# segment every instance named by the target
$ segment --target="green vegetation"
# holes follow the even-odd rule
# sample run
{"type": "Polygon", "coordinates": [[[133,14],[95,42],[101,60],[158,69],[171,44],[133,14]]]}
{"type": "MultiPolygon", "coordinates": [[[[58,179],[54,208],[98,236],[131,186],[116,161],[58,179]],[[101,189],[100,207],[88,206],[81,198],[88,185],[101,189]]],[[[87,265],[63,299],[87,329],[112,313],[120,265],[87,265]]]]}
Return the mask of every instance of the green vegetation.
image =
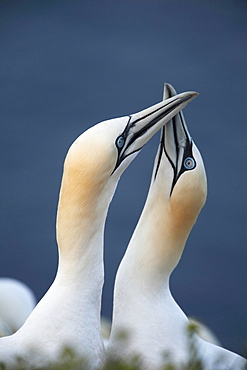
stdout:
{"type": "MultiPolygon", "coordinates": [[[[169,353],[164,354],[164,364],[161,370],[203,370],[203,364],[198,355],[195,344],[193,339],[193,335],[196,330],[195,324],[190,324],[188,328],[188,344],[189,358],[188,363],[181,368],[181,365],[179,368],[175,365],[169,360],[169,353]]],[[[48,366],[42,367],[35,367],[35,370],[89,370],[90,368],[88,362],[84,359],[80,358],[69,348],[65,348],[62,353],[59,361],[48,366]]],[[[117,361],[108,359],[103,369],[101,370],[141,370],[141,359],[137,356],[128,361],[118,360],[117,361]]],[[[18,358],[15,367],[11,370],[25,370],[29,369],[32,370],[24,359],[18,358]]],[[[123,342],[123,347],[125,341],[128,340],[128,336],[124,333],[121,333],[120,335],[123,342]]],[[[6,366],[0,362],[0,370],[6,370],[6,366]]],[[[238,370],[247,370],[247,364],[244,369],[235,369],[238,370]]]]}

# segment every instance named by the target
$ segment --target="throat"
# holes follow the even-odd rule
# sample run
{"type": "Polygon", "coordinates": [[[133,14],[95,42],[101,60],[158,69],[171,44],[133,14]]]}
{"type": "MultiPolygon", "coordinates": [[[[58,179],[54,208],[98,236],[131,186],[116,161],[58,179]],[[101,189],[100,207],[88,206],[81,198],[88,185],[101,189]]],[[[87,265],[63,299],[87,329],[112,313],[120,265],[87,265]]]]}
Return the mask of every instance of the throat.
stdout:
{"type": "Polygon", "coordinates": [[[55,283],[59,286],[69,287],[75,289],[84,301],[98,300],[101,295],[104,277],[103,260],[104,227],[108,206],[107,202],[102,202],[98,199],[95,199],[90,202],[90,198],[80,197],[81,191],[80,194],[65,192],[61,189],[57,218],[57,238],[59,254],[59,259],[58,270],[55,283]]]}
{"type": "Polygon", "coordinates": [[[60,248],[59,246],[59,259],[58,270],[56,279],[61,286],[72,286],[83,294],[83,299],[96,299],[101,295],[104,279],[103,254],[103,243],[104,221],[94,230],[86,229],[82,228],[79,233],[75,231],[75,233],[70,233],[70,237],[67,244],[60,248]]]}

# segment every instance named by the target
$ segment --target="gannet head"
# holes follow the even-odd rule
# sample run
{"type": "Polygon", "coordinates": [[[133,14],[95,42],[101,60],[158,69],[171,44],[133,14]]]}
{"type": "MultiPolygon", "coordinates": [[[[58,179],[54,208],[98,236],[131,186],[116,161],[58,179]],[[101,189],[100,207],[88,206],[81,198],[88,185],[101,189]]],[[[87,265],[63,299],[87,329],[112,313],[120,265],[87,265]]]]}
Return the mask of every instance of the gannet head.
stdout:
{"type": "MultiPolygon", "coordinates": [[[[183,230],[188,234],[194,224],[206,200],[207,190],[207,183],[205,169],[201,155],[190,135],[182,112],[180,112],[162,128],[161,140],[156,165],[154,169],[154,178],[158,176],[163,176],[164,190],[169,204],[170,218],[178,230],[183,230]],[[161,158],[164,163],[161,167],[161,158]]],[[[170,98],[176,94],[175,89],[170,85],[166,83],[164,91],[164,99],[170,98]]]]}

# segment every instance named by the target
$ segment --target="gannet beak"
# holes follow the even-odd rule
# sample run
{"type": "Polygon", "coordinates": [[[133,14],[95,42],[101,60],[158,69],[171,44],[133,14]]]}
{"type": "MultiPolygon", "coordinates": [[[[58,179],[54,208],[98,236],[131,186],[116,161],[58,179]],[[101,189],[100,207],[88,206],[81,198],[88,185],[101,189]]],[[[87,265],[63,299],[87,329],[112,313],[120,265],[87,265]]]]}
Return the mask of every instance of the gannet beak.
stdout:
{"type": "MultiPolygon", "coordinates": [[[[172,185],[171,189],[171,193],[178,179],[184,171],[195,169],[196,163],[192,150],[193,142],[188,130],[184,117],[183,113],[184,112],[180,111],[163,127],[161,137],[161,146],[163,146],[166,155],[172,167],[174,172],[174,176],[172,185]]],[[[164,92],[163,99],[166,99],[170,100],[172,96],[176,95],[176,90],[169,84],[164,84],[164,92]]]]}
{"type": "Polygon", "coordinates": [[[129,120],[123,132],[116,140],[118,151],[118,159],[114,171],[126,157],[140,150],[156,132],[191,101],[199,94],[195,92],[185,92],[171,97],[159,103],[132,115],[129,116],[129,120]]]}

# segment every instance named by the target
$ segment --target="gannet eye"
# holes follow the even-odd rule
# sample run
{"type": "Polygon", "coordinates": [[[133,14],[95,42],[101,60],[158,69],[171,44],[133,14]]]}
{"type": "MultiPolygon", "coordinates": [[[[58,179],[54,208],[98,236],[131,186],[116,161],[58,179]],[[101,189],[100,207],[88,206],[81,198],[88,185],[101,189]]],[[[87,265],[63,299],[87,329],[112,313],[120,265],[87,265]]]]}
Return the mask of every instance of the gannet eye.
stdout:
{"type": "Polygon", "coordinates": [[[184,167],[189,170],[194,168],[195,166],[195,162],[193,158],[189,157],[187,157],[186,159],[185,157],[184,163],[184,167]]]}
{"type": "Polygon", "coordinates": [[[124,140],[123,136],[119,136],[116,141],[116,145],[118,148],[122,148],[124,145],[125,140],[124,140]]]}

